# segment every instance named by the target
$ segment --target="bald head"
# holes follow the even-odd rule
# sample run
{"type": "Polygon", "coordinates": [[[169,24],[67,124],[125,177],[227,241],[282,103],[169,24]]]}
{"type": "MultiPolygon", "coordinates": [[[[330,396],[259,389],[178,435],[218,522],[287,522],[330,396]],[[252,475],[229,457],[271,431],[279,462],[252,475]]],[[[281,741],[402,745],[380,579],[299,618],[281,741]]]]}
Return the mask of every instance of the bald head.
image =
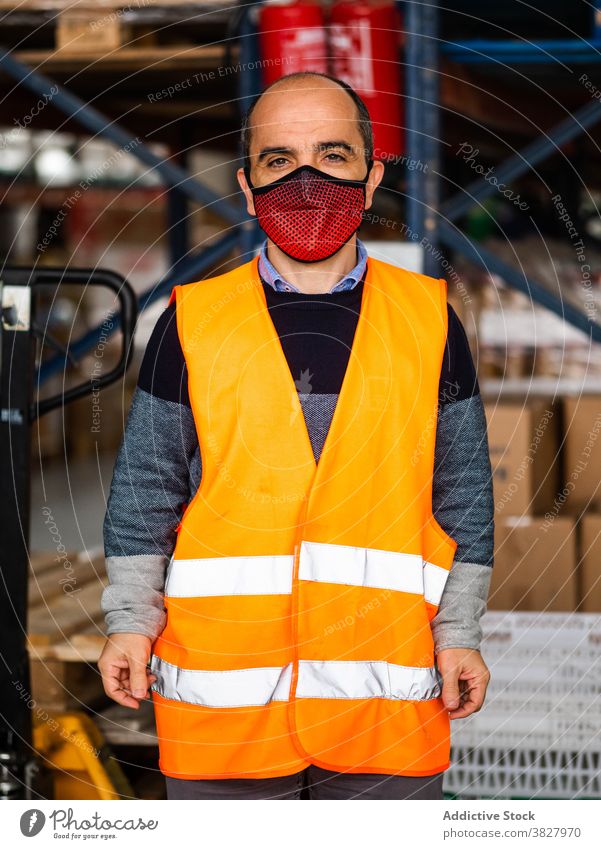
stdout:
{"type": "MultiPolygon", "coordinates": [[[[328,75],[311,72],[299,72],[282,77],[270,85],[254,100],[246,114],[242,126],[242,145],[245,163],[249,168],[255,163],[260,152],[255,144],[258,128],[260,136],[277,135],[278,127],[291,127],[297,137],[308,135],[306,126],[319,120],[323,135],[329,124],[331,129],[344,126],[347,139],[354,141],[354,149],[359,150],[366,164],[373,156],[373,134],[369,113],[363,101],[348,84],[328,75]]],[[[324,141],[337,140],[333,138],[324,141]]]]}

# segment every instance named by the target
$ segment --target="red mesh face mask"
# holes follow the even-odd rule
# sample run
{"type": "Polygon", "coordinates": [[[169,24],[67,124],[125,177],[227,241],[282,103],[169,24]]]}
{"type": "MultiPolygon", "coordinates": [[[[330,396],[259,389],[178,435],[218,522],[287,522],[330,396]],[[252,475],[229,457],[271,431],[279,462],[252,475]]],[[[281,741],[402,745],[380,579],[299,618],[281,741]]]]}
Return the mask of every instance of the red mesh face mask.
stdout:
{"type": "Polygon", "coordinates": [[[339,250],[360,226],[365,206],[365,186],[372,164],[370,160],[366,177],[362,180],[340,179],[309,166],[302,166],[272,183],[259,187],[253,187],[250,181],[249,170],[245,167],[245,175],[253,194],[255,209],[260,226],[279,249],[295,260],[303,262],[315,262],[329,258],[339,250]]]}

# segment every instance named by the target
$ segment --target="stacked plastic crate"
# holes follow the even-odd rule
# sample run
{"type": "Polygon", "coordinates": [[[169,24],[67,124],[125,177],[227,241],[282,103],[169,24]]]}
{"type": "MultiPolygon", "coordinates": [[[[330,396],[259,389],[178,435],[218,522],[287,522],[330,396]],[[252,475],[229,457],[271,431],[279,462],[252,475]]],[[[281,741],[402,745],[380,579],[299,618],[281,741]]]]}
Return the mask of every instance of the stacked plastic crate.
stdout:
{"type": "Polygon", "coordinates": [[[601,616],[596,614],[543,612],[539,613],[488,611],[482,619],[483,633],[482,654],[492,673],[484,708],[470,717],[452,722],[452,765],[445,775],[445,793],[464,798],[601,798],[601,616]]]}

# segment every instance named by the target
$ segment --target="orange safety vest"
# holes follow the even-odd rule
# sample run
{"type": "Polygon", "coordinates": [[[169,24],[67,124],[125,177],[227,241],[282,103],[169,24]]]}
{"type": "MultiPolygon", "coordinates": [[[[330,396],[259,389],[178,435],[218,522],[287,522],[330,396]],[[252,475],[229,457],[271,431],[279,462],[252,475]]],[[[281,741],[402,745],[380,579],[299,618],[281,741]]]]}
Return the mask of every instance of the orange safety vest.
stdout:
{"type": "Polygon", "coordinates": [[[202,483],[183,514],[165,585],[166,626],[153,645],[150,666],[157,678],[151,689],[157,727],[161,773],[178,778],[263,778],[293,774],[312,764],[337,771],[425,776],[449,768],[450,722],[441,698],[441,676],[435,662],[431,622],[437,611],[457,545],[432,514],[432,489],[439,381],[447,331],[446,282],[398,268],[369,257],[362,303],[347,369],[321,456],[316,464],[296,387],[268,310],[255,259],[222,276],[174,288],[178,333],[187,365],[190,400],[199,440],[202,465],[202,483]]]}

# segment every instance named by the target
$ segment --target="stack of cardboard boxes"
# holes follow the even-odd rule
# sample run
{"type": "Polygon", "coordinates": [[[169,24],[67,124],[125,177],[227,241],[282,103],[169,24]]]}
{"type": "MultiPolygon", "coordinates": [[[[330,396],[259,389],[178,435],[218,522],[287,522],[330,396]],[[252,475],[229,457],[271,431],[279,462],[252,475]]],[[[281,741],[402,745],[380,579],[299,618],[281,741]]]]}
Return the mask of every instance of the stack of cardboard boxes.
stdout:
{"type": "Polygon", "coordinates": [[[581,396],[550,400],[539,399],[486,402],[489,446],[494,478],[495,520],[495,561],[488,607],[492,610],[601,612],[601,396],[581,396]]]}

